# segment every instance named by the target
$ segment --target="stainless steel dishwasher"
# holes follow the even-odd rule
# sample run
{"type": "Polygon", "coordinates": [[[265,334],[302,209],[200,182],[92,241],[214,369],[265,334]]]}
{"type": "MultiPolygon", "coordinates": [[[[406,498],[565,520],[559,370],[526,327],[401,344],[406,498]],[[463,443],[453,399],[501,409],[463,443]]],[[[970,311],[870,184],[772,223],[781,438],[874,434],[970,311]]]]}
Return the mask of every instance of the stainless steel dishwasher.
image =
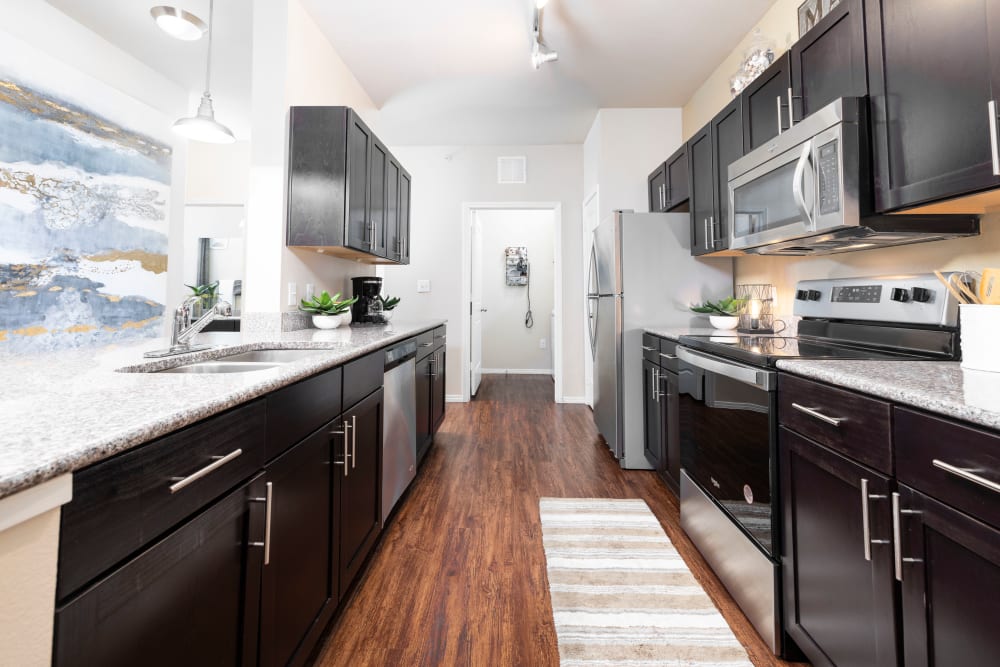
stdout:
{"type": "Polygon", "coordinates": [[[410,340],[387,349],[385,355],[384,396],[385,405],[382,462],[382,523],[383,527],[392,509],[416,475],[416,422],[415,367],[416,341],[410,340]]]}

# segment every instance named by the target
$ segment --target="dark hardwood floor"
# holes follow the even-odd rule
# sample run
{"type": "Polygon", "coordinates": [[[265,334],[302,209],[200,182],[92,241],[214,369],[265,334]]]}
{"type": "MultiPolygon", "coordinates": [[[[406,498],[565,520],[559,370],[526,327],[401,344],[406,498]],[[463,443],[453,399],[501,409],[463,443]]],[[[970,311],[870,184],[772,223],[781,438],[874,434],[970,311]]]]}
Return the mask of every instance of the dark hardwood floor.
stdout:
{"type": "Polygon", "coordinates": [[[546,579],[546,571],[538,515],[539,497],[570,497],[642,498],[648,503],[698,580],[702,583],[758,667],[792,665],[774,658],[680,529],[677,502],[652,472],[622,471],[598,436],[587,406],[554,404],[552,380],[544,376],[510,376],[486,375],[477,398],[469,404],[449,404],[445,420],[419,474],[382,539],[366,573],[319,650],[316,664],[322,667],[376,665],[527,665],[543,667],[559,663],[546,579]]]}

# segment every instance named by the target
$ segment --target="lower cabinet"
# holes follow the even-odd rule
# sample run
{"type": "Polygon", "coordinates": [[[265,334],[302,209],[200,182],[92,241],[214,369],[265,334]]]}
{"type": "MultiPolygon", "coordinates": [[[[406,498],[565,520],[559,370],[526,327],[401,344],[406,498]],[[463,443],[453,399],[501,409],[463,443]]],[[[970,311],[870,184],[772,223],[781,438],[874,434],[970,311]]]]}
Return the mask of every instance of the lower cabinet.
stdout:
{"type": "Polygon", "coordinates": [[[383,389],[379,389],[345,411],[343,417],[344,429],[350,436],[344,438],[342,448],[335,443],[333,449],[334,468],[339,482],[339,571],[340,587],[339,598],[343,596],[359,572],[380,532],[381,507],[380,459],[382,444],[383,389]]]}
{"type": "Polygon", "coordinates": [[[416,379],[416,411],[417,455],[418,465],[432,445],[434,435],[443,421],[445,413],[446,395],[446,328],[442,326],[418,336],[418,351],[415,369],[416,379]]]}
{"type": "Polygon", "coordinates": [[[675,370],[676,358],[673,354],[677,344],[646,333],[643,336],[643,404],[644,426],[644,456],[674,493],[679,495],[680,475],[679,386],[678,376],[675,370]]]}
{"type": "Polygon", "coordinates": [[[644,454],[649,463],[657,470],[661,470],[665,464],[665,450],[661,427],[662,421],[659,393],[660,389],[660,369],[658,365],[644,359],[643,369],[644,454]]]}
{"type": "Polygon", "coordinates": [[[446,351],[443,346],[431,354],[432,361],[431,368],[431,423],[435,433],[440,426],[445,416],[446,393],[445,380],[446,351]]]}
{"type": "Polygon", "coordinates": [[[416,420],[417,458],[419,462],[430,447],[433,437],[433,429],[431,423],[431,398],[432,392],[431,357],[427,356],[417,361],[415,365],[416,384],[415,388],[416,396],[416,420]]]}
{"type": "Polygon", "coordinates": [[[783,525],[783,564],[786,630],[815,666],[853,666],[894,667],[897,663],[893,577],[892,519],[889,478],[781,427],[779,438],[783,525]]]}
{"type": "Polygon", "coordinates": [[[264,506],[253,499],[265,497],[264,475],[259,475],[235,489],[169,535],[125,563],[56,610],[53,664],[59,667],[112,667],[198,665],[209,667],[257,665],[257,636],[261,575],[264,557],[264,506]]]}

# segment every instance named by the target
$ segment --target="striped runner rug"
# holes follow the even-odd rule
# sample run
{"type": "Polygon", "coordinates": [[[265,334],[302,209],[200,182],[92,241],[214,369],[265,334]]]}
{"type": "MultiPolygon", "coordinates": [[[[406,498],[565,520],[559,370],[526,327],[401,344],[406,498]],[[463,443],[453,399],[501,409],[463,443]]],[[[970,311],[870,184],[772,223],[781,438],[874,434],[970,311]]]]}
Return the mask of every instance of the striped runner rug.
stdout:
{"type": "Polygon", "coordinates": [[[752,667],[748,655],[714,605],[689,570],[644,500],[541,498],[540,514],[550,593],[562,667],[633,666],[752,667]]]}

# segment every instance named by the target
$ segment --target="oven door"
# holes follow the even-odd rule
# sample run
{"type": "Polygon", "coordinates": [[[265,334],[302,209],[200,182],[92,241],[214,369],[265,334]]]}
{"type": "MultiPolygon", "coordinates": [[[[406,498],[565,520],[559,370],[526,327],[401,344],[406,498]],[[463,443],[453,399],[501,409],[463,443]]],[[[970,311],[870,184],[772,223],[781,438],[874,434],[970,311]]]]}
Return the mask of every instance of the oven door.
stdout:
{"type": "Polygon", "coordinates": [[[778,516],[773,492],[775,457],[776,373],[733,362],[678,346],[681,444],[681,465],[688,475],[768,557],[775,558],[776,539],[775,522],[778,516]]]}

